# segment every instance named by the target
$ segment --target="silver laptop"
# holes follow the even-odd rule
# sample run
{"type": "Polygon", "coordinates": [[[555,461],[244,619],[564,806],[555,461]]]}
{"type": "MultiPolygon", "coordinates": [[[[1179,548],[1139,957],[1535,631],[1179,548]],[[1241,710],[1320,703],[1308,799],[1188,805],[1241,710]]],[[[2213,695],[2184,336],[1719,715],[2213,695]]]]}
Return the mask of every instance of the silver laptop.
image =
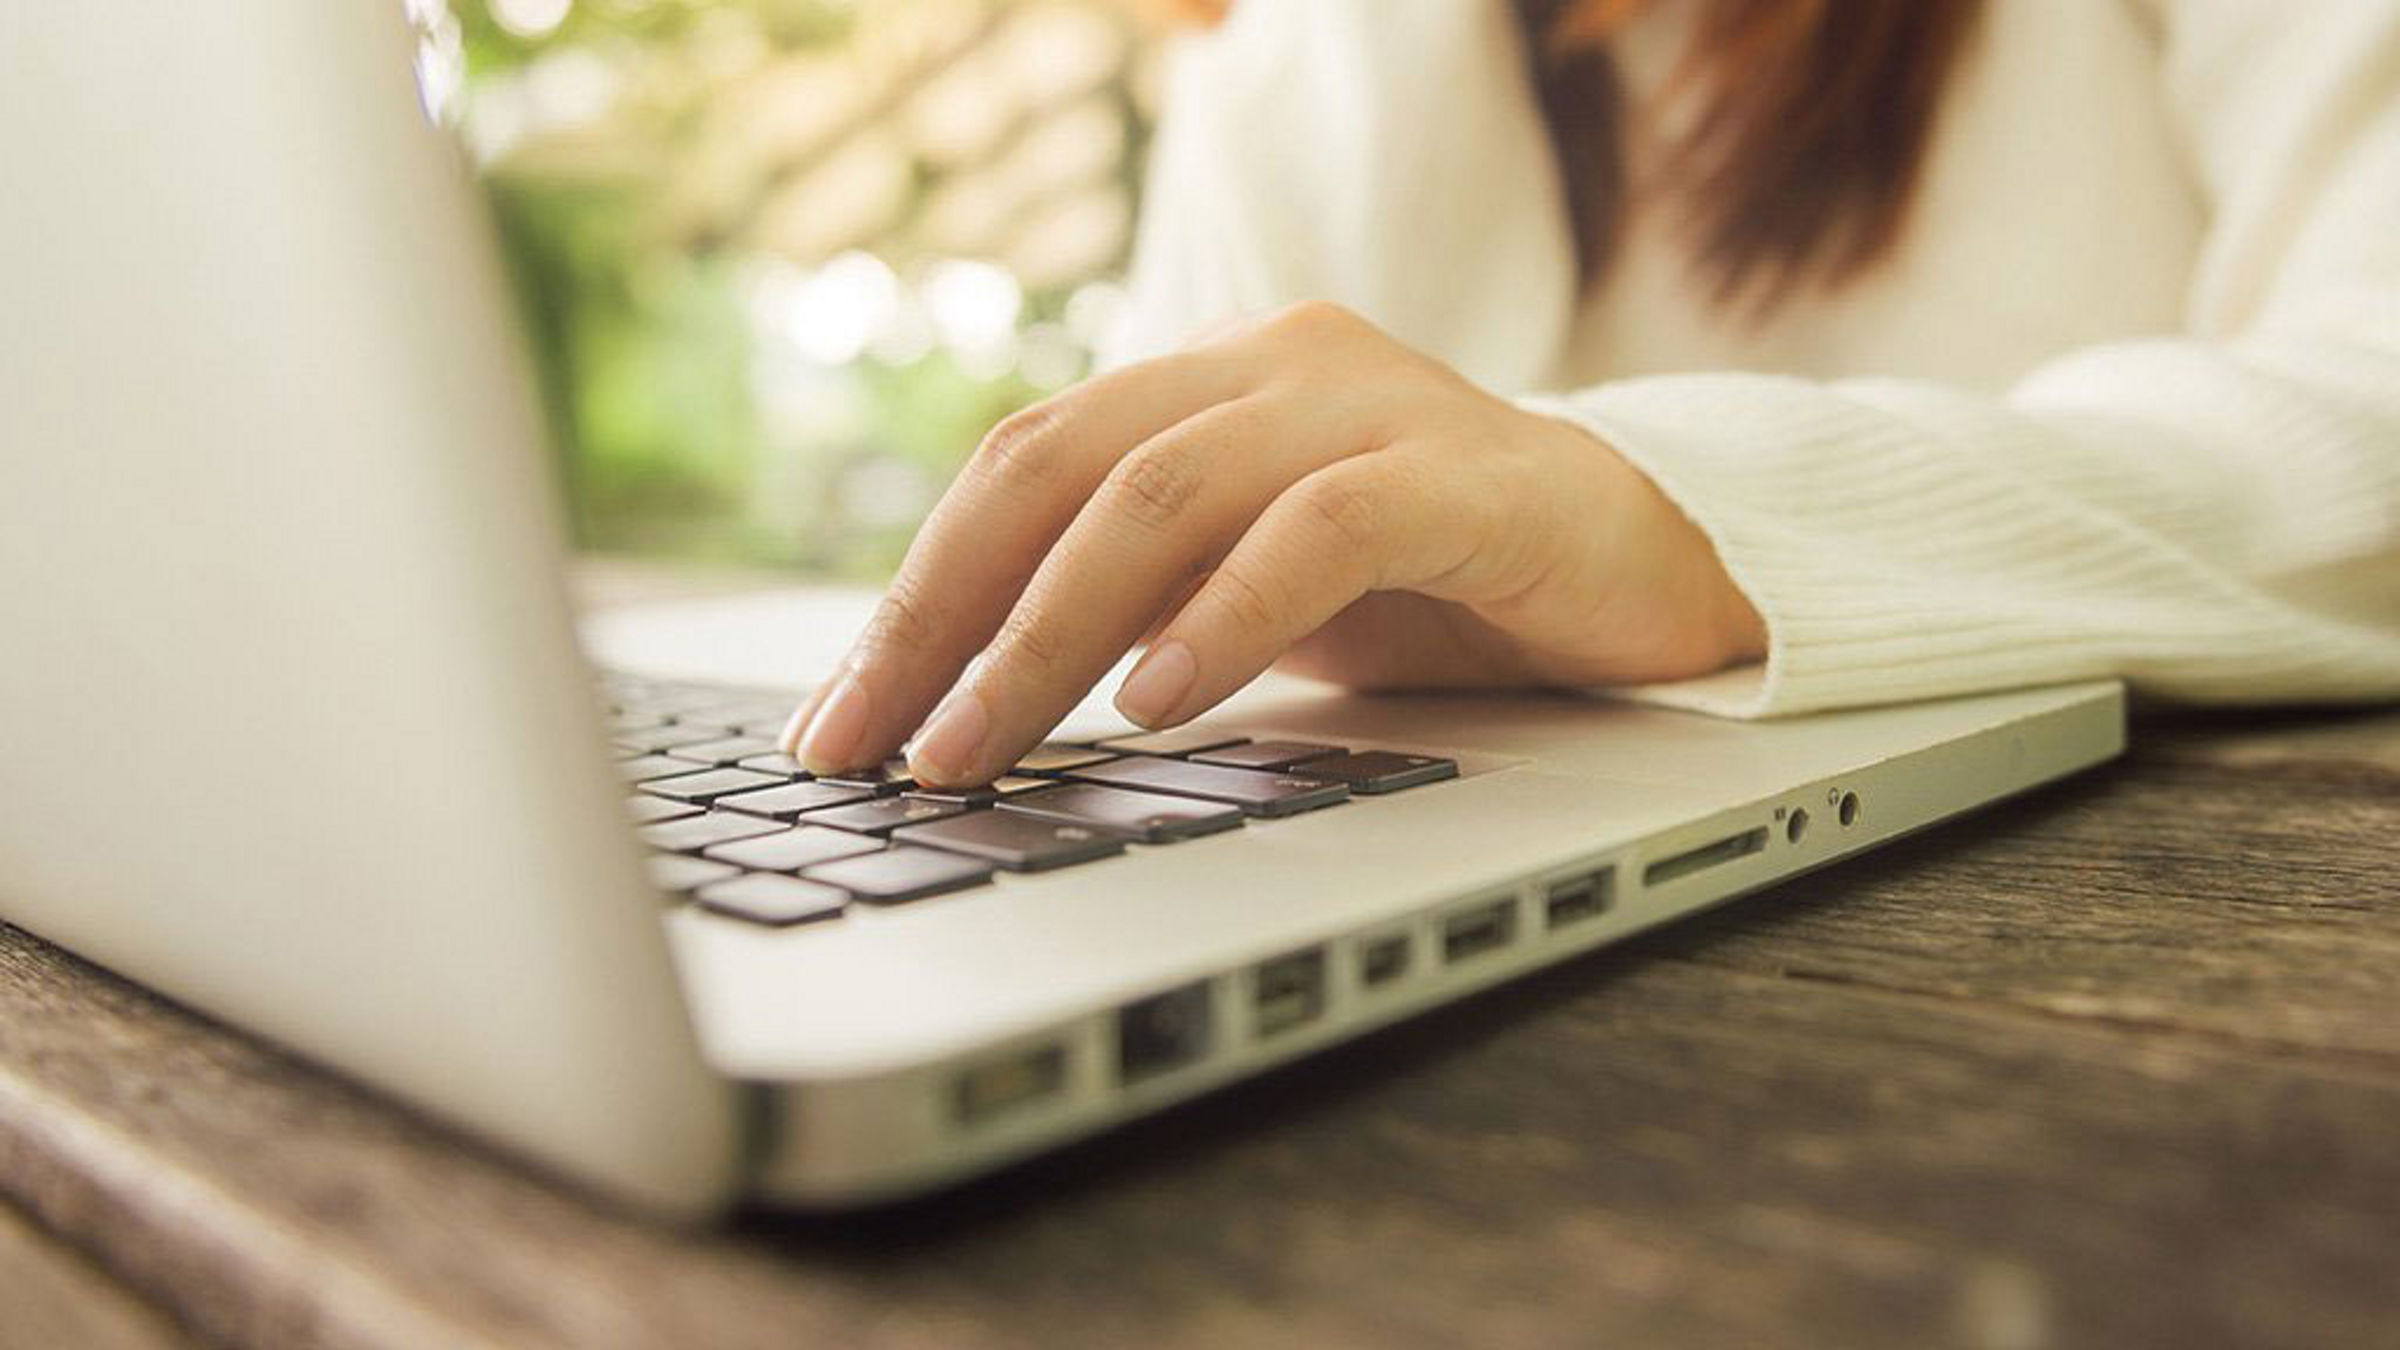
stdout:
{"type": "Polygon", "coordinates": [[[1571,697],[1354,698],[1270,683],[1169,740],[1095,745],[1074,732],[1000,796],[933,803],[892,782],[805,784],[740,743],[788,709],[808,671],[771,690],[728,690],[593,672],[574,643],[539,425],[478,204],[461,159],[421,115],[397,3],[231,0],[192,5],[32,0],[0,16],[0,183],[0,915],[147,985],[330,1065],[564,1174],[660,1211],[704,1214],[736,1200],[844,1206],[913,1194],[1074,1139],[2104,760],[2122,748],[2122,692],[2098,683],[1751,726],[1571,697]]]}

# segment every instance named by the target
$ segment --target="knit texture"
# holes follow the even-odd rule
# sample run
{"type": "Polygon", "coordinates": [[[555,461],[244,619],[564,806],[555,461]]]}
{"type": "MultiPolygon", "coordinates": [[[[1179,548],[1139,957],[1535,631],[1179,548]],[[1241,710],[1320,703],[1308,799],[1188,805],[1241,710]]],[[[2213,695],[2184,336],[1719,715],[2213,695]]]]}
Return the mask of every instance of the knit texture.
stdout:
{"type": "MultiPolygon", "coordinates": [[[[1601,290],[1578,297],[1562,207],[1512,27],[1499,0],[1244,0],[1227,26],[1178,54],[1137,255],[1132,319],[1120,360],[1162,350],[1223,317],[1310,297],[1345,303],[1527,407],[1584,425],[1640,468],[1701,528],[1769,626],[1765,665],[1626,693],[1730,716],[1760,716],[2111,675],[2156,698],[2208,702],[2372,700],[2400,696],[2400,0],[2315,0],[2303,7],[2221,0],[1997,0],[1938,125],[1923,189],[1898,255],[1853,288],[1807,297],[1761,326],[1709,312],[1667,221],[1635,211],[1628,247],[1601,290]]],[[[1625,53],[1636,92],[1674,58],[1671,44],[1637,30],[1625,53]]]]}

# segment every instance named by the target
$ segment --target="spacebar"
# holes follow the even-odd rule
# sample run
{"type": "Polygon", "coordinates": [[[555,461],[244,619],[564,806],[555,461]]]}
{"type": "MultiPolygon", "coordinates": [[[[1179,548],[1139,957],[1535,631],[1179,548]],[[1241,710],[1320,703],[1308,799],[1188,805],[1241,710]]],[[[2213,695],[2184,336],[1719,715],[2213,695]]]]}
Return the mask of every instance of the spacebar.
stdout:
{"type": "Polygon", "coordinates": [[[1136,756],[1073,769],[1066,775],[1071,779],[1197,798],[1237,806],[1250,815],[1266,817],[1286,816],[1343,802],[1351,795],[1346,785],[1255,771],[1191,763],[1186,761],[1136,756]]]}

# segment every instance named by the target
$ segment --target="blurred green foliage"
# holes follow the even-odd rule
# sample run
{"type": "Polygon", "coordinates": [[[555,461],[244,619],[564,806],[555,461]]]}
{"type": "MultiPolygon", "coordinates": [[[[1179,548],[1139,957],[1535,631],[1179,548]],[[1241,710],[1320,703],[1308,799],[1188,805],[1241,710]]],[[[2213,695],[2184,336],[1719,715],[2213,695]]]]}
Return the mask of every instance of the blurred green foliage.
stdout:
{"type": "MultiPolygon", "coordinates": [[[[1058,96],[1087,112],[1084,156],[1042,190],[1083,202],[1081,253],[1014,290],[1014,327],[1050,343],[1047,361],[929,338],[793,347],[777,333],[812,320],[807,280],[840,256],[883,258],[900,297],[871,310],[886,327],[926,324],[925,268],[945,261],[923,224],[928,201],[985,168],[909,142],[912,112],[944,79],[973,94],[972,72],[994,100],[997,152],[1035,141],[1038,128],[1059,126],[1040,70],[1012,78],[980,44],[1005,49],[1027,7],[975,0],[417,0],[421,77],[438,112],[455,123],[479,161],[537,355],[579,542],[585,548],[871,576],[888,571],[939,488],[986,426],[1085,368],[1091,325],[1069,331],[1071,303],[1120,264],[1126,230],[1094,231],[1087,223],[1127,215],[1140,147],[1135,36],[1112,11],[1105,20],[1120,39],[1113,66],[1058,96]],[[775,223],[840,215],[853,200],[834,174],[854,146],[867,152],[869,202],[855,238],[817,237],[775,223]],[[1113,141],[1087,132],[1093,107],[1122,125],[1113,141]],[[833,181],[820,195],[832,210],[811,212],[811,177],[833,181]]],[[[1031,227],[993,216],[994,250],[1041,224],[1042,211],[1017,203],[1031,227]]]]}

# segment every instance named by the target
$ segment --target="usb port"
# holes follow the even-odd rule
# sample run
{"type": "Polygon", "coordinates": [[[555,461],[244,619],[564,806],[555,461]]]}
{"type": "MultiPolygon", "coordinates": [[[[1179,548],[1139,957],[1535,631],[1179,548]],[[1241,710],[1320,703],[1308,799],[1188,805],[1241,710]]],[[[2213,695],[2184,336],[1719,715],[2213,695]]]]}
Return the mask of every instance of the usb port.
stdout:
{"type": "Polygon", "coordinates": [[[1211,988],[1205,980],[1121,1007],[1117,1014],[1119,1076],[1123,1082],[1132,1082],[1196,1062],[1206,1054],[1211,1044],[1211,988]]]}
{"type": "Polygon", "coordinates": [[[1545,888],[1544,901],[1545,927],[1553,930],[1602,914],[1610,907],[1613,889],[1613,869],[1604,868],[1594,872],[1553,881],[1545,888]]]}
{"type": "Polygon", "coordinates": [[[1407,972],[1410,956],[1409,935],[1402,933],[1366,940],[1360,945],[1358,957],[1360,982],[1364,988],[1376,988],[1397,980],[1407,972]]]}
{"type": "Polygon", "coordinates": [[[1063,1047],[1055,1043],[985,1061],[963,1071],[956,1083],[954,1097],[955,1116],[963,1124],[977,1124],[1059,1093],[1065,1082],[1066,1055],[1063,1047]]]}
{"type": "Polygon", "coordinates": [[[1453,964],[1473,955],[1507,945],[1514,938],[1516,917],[1514,901],[1512,897],[1454,913],[1444,919],[1442,929],[1443,952],[1445,961],[1453,964]]]}
{"type": "Polygon", "coordinates": [[[1256,1035],[1263,1037],[1315,1020],[1322,1012],[1325,1004],[1325,949],[1313,948],[1263,963],[1254,971],[1253,1016],[1256,1035]]]}

